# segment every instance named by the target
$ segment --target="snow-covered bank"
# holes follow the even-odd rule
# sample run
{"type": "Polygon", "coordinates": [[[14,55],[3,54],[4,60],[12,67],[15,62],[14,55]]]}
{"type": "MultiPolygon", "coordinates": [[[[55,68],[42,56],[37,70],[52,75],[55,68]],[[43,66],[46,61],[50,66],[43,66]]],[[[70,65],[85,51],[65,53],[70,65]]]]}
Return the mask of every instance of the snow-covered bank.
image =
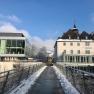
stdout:
{"type": "Polygon", "coordinates": [[[56,66],[53,66],[54,69],[59,80],[63,89],[65,93],[66,94],[80,94],[73,86],[66,78],[60,71],[56,66]]]}
{"type": "Polygon", "coordinates": [[[8,94],[26,94],[31,86],[35,83],[36,80],[44,70],[46,67],[45,65],[44,67],[43,67],[36,72],[32,75],[26,80],[22,81],[22,83],[10,93],[8,94]]]}

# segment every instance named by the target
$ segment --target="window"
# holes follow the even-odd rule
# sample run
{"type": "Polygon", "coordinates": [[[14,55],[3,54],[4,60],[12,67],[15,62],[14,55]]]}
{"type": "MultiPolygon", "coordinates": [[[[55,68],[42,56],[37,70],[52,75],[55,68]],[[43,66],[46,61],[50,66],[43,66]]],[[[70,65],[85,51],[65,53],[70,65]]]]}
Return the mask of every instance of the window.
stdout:
{"type": "Polygon", "coordinates": [[[80,46],[80,43],[77,43],[77,46],[80,46]]]}
{"type": "Polygon", "coordinates": [[[63,53],[66,54],[66,50],[64,50],[63,53]]]}
{"type": "Polygon", "coordinates": [[[85,42],[85,45],[88,46],[90,45],[90,42],[85,42]]]}
{"type": "Polygon", "coordinates": [[[86,50],[85,52],[86,54],[90,54],[90,50],[86,50]]]}
{"type": "Polygon", "coordinates": [[[80,54],[80,50],[78,50],[77,53],[80,54]]]}
{"type": "Polygon", "coordinates": [[[23,47],[24,49],[25,45],[25,41],[23,40],[17,40],[17,47],[23,47]]]}
{"type": "Polygon", "coordinates": [[[10,51],[11,54],[17,54],[17,52],[15,48],[11,48],[10,51]]]}
{"type": "Polygon", "coordinates": [[[71,46],[73,46],[73,43],[70,43],[71,46]]]}
{"type": "Polygon", "coordinates": [[[64,41],[63,45],[65,46],[66,44],[64,41]]]}
{"type": "Polygon", "coordinates": [[[16,47],[16,40],[12,40],[11,43],[12,43],[12,47],[16,47]]]}
{"type": "Polygon", "coordinates": [[[11,49],[9,48],[6,49],[6,54],[10,54],[11,53],[11,49]]]}
{"type": "Polygon", "coordinates": [[[7,40],[6,45],[6,47],[11,47],[12,46],[11,43],[12,45],[11,41],[12,40],[7,40]]]}
{"type": "Polygon", "coordinates": [[[70,50],[70,53],[73,54],[73,50],[70,50]]]}

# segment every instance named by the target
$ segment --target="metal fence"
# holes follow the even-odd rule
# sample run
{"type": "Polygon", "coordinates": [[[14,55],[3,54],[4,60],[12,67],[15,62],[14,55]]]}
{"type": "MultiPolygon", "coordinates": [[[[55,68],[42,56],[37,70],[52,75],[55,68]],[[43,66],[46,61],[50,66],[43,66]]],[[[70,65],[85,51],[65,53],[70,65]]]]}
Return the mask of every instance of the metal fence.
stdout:
{"type": "Polygon", "coordinates": [[[0,94],[4,94],[12,90],[20,84],[22,80],[23,81],[25,79],[26,79],[31,75],[45,65],[43,64],[36,64],[31,66],[27,67],[29,66],[25,67],[27,66],[23,67],[19,67],[15,69],[3,72],[0,73],[0,94]]]}
{"type": "Polygon", "coordinates": [[[63,65],[56,64],[58,65],[55,65],[59,68],[69,81],[70,83],[71,81],[71,83],[80,93],[81,94],[94,94],[94,74],[92,73],[81,70],[76,67],[69,66],[63,65]]]}

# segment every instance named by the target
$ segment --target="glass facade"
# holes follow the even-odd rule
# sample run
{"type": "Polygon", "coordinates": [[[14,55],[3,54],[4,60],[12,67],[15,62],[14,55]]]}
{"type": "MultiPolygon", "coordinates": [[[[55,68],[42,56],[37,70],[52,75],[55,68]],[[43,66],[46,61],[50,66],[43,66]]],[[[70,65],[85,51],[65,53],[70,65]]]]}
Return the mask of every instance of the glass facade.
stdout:
{"type": "Polygon", "coordinates": [[[24,54],[25,46],[25,40],[0,40],[0,54],[24,54]]]}

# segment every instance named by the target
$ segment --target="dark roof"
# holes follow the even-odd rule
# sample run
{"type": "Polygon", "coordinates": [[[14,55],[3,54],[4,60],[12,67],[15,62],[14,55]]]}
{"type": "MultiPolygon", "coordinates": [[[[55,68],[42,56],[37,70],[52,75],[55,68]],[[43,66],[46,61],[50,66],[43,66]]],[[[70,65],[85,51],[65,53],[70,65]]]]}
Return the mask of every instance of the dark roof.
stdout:
{"type": "Polygon", "coordinates": [[[19,33],[9,32],[0,32],[0,37],[24,37],[23,33],[19,33]]]}
{"type": "Polygon", "coordinates": [[[65,39],[70,37],[72,39],[76,39],[79,35],[79,31],[76,27],[76,26],[75,24],[73,28],[68,30],[68,31],[63,34],[61,38],[65,39]]]}
{"type": "Polygon", "coordinates": [[[94,39],[94,32],[90,33],[89,33],[85,31],[84,30],[81,34],[79,31],[76,27],[75,23],[73,27],[74,28],[69,29],[67,32],[63,33],[62,37],[60,38],[63,39],[70,39],[68,38],[73,39],[79,39],[77,38],[82,39],[94,39]]]}

